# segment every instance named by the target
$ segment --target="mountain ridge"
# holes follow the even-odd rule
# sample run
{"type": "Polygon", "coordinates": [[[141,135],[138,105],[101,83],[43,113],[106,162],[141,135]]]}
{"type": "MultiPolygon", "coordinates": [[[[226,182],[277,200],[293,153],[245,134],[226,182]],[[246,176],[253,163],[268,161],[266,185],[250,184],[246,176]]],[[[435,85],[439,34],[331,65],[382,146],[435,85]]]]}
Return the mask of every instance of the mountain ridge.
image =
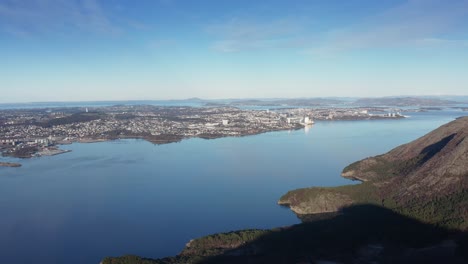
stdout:
{"type": "Polygon", "coordinates": [[[377,204],[403,212],[407,215],[452,228],[468,229],[468,198],[468,117],[461,117],[411,142],[397,147],[385,154],[367,158],[351,164],[343,169],[342,176],[350,179],[363,181],[361,184],[328,188],[307,188],[290,191],[280,199],[278,203],[289,206],[295,213],[300,215],[330,212],[330,207],[320,206],[324,197],[328,197],[328,204],[333,204],[333,212],[351,204],[368,203],[377,204]],[[442,206],[449,206],[452,213],[447,212],[441,213],[447,208],[438,208],[442,206]],[[425,207],[431,207],[434,212],[428,216],[426,211],[431,209],[425,207]],[[458,202],[453,205],[449,201],[455,198],[458,202]],[[411,211],[421,211],[421,215],[411,211]]]}

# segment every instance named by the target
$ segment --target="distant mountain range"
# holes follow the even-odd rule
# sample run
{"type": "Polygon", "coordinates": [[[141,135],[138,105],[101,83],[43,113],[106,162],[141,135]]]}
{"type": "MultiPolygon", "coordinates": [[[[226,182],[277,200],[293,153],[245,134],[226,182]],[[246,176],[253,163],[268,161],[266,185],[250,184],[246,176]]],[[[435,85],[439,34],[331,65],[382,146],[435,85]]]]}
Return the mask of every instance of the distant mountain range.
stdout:
{"type": "Polygon", "coordinates": [[[325,97],[303,98],[256,98],[234,99],[204,99],[195,97],[185,99],[163,100],[134,100],[112,101],[90,101],[58,102],[41,102],[19,103],[0,103],[0,108],[8,109],[29,108],[81,107],[88,106],[136,105],[174,105],[179,106],[183,105],[190,106],[218,106],[222,105],[231,106],[255,106],[310,107],[333,106],[339,105],[371,107],[378,106],[408,107],[429,106],[453,106],[459,104],[468,104],[468,96],[396,96],[392,97],[381,97],[369,98],[347,97],[325,97]]]}
{"type": "Polygon", "coordinates": [[[358,99],[352,103],[361,106],[395,106],[399,107],[416,106],[448,106],[461,103],[460,102],[435,98],[410,97],[384,97],[382,98],[364,98],[358,99]]]}
{"type": "MultiPolygon", "coordinates": [[[[379,106],[407,107],[432,106],[451,106],[468,102],[468,98],[462,97],[450,97],[455,99],[451,100],[435,97],[390,97],[368,98],[331,98],[327,97],[325,98],[305,98],[277,99],[249,99],[227,100],[221,104],[225,104],[235,106],[291,106],[298,107],[296,106],[310,107],[327,106],[342,105],[370,107],[379,106]]],[[[206,104],[219,104],[219,102],[208,100],[207,99],[206,104]]]]}
{"type": "Polygon", "coordinates": [[[295,99],[287,99],[265,100],[254,99],[248,100],[242,100],[229,103],[232,105],[239,105],[270,106],[314,106],[331,105],[342,104],[346,102],[340,99],[320,98],[299,98],[295,99]]]}

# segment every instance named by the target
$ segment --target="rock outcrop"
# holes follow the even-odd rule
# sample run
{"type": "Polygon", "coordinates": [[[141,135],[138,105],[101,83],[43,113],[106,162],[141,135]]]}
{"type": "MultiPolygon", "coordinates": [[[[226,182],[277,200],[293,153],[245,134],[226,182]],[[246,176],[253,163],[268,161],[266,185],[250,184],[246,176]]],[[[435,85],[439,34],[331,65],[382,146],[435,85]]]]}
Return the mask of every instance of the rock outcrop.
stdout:
{"type": "Polygon", "coordinates": [[[342,193],[332,191],[326,188],[315,188],[313,189],[302,189],[291,192],[288,196],[281,199],[278,203],[280,205],[289,206],[295,213],[300,215],[333,212],[337,211],[344,206],[351,205],[353,202],[349,195],[342,193]]]}
{"type": "Polygon", "coordinates": [[[0,167],[21,167],[21,164],[17,163],[4,162],[0,162],[0,167]]]}

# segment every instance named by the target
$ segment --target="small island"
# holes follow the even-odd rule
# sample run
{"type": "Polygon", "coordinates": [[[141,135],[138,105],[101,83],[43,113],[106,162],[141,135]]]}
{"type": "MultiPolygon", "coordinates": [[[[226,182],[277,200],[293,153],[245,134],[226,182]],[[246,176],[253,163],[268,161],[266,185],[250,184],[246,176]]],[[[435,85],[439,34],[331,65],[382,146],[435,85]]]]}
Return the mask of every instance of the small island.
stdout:
{"type": "Polygon", "coordinates": [[[18,163],[4,162],[0,162],[0,167],[21,167],[22,165],[18,163]]]}

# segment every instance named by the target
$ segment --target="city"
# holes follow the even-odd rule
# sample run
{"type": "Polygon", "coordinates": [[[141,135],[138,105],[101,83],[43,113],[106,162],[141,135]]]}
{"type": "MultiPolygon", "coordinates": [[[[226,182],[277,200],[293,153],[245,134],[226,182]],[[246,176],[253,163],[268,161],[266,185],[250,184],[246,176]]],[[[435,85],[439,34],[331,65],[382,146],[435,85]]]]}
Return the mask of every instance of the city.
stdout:
{"type": "Polygon", "coordinates": [[[294,108],[270,110],[245,110],[233,107],[169,107],[142,105],[138,106],[120,106],[85,108],[72,108],[17,110],[3,110],[0,128],[0,147],[4,155],[25,158],[36,156],[46,156],[60,154],[67,151],[59,150],[56,145],[78,142],[95,142],[126,138],[141,138],[156,144],[176,142],[186,138],[196,137],[208,139],[230,136],[241,136],[252,135],[271,131],[300,129],[306,125],[312,125],[315,120],[342,120],[385,119],[396,119],[405,117],[398,112],[386,112],[379,108],[294,108]]]}

